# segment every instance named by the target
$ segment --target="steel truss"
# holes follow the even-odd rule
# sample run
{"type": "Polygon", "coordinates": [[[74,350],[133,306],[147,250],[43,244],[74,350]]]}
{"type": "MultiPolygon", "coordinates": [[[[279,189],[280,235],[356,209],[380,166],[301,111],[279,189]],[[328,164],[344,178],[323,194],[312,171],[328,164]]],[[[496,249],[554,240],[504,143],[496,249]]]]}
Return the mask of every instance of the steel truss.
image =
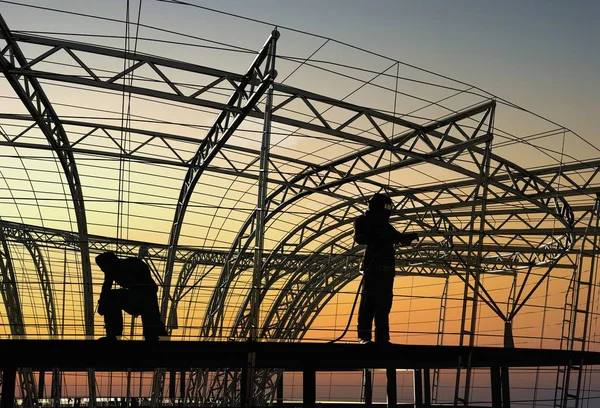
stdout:
{"type": "MultiPolygon", "coordinates": [[[[565,298],[563,325],[561,331],[560,350],[577,350],[586,351],[589,347],[588,335],[591,321],[590,315],[592,307],[592,300],[595,294],[597,259],[598,228],[600,221],[600,195],[597,195],[592,209],[589,214],[589,221],[582,238],[577,266],[573,270],[573,274],[565,298]],[[585,249],[587,244],[592,246],[588,253],[585,249]]],[[[582,402],[581,393],[585,386],[585,374],[586,367],[582,364],[570,364],[558,368],[554,400],[554,407],[579,407],[582,402]]]]}
{"type": "Polygon", "coordinates": [[[93,323],[94,319],[91,267],[87,242],[87,226],[84,199],[78,172],[73,153],[69,148],[71,144],[62,124],[37,79],[31,73],[30,65],[1,15],[0,16],[0,35],[1,39],[0,48],[3,52],[0,56],[0,67],[4,76],[9,82],[35,121],[38,128],[42,131],[51,147],[59,159],[71,193],[73,206],[77,221],[83,277],[83,292],[86,335],[94,335],[93,323]]]}
{"type": "MultiPolygon", "coordinates": [[[[0,118],[25,124],[23,132],[0,141],[3,146],[52,150],[59,158],[69,184],[78,225],[77,233],[3,222],[2,293],[12,329],[25,324],[19,318],[18,293],[8,253],[9,240],[26,245],[36,265],[47,308],[49,331],[55,330],[56,319],[50,283],[39,248],[45,246],[80,251],[83,266],[86,334],[93,334],[93,310],[89,253],[115,248],[121,253],[135,256],[146,243],[88,235],[82,190],[73,154],[78,153],[186,168],[167,245],[148,244],[148,259],[165,261],[161,310],[170,331],[178,326],[177,305],[203,277],[193,280],[198,264],[222,269],[204,318],[201,337],[243,338],[260,325],[262,338],[301,340],[320,311],[338,291],[358,277],[359,248],[352,245],[348,226],[359,213],[365,197],[382,189],[397,198],[395,222],[408,229],[416,225],[422,238],[415,248],[399,252],[398,266],[404,275],[457,275],[465,284],[465,312],[462,319],[461,344],[472,344],[478,302],[483,302],[509,323],[554,268],[573,268],[579,265],[577,246],[596,245],[580,225],[591,215],[588,206],[569,206],[567,198],[598,193],[600,160],[528,171],[491,152],[495,103],[489,102],[422,126],[381,112],[273,82],[275,51],[269,52],[279,36],[273,33],[246,74],[241,75],[183,62],[68,41],[11,33],[2,19],[1,65],[3,73],[32,116],[0,114],[0,118]],[[157,98],[221,112],[200,144],[198,139],[150,131],[58,118],[38,81],[43,80],[157,98]],[[214,172],[276,185],[245,221],[228,252],[183,247],[178,244],[185,213],[196,184],[204,172],[214,172]],[[269,153],[260,164],[261,175],[248,171],[256,160],[243,167],[228,157],[240,152],[259,158],[261,151],[226,144],[228,139],[244,119],[259,119],[364,145],[364,149],[320,165],[269,153]],[[339,201],[293,228],[272,250],[262,250],[262,235],[290,205],[317,193],[339,201]],[[396,189],[375,183],[371,177],[428,162],[462,176],[458,181],[416,188],[396,189]],[[510,309],[503,313],[479,280],[480,273],[524,273],[526,283],[534,267],[547,270],[527,293],[523,284],[511,292],[510,309]],[[251,269],[258,278],[240,306],[229,304],[233,281],[251,269]],[[70,57],[73,65],[87,73],[79,76],[54,73],[41,69],[57,52],[70,57]],[[149,67],[165,87],[119,84],[119,80],[140,71],[149,67]],[[133,65],[108,75],[87,62],[98,56],[133,61],[133,65]],[[283,287],[262,320],[257,320],[257,306],[276,285],[283,287]],[[117,151],[96,151],[84,147],[87,138],[105,138],[117,146],[117,151]],[[122,131],[147,136],[144,141],[125,147],[115,134],[122,131]],[[203,86],[193,86],[178,80],[177,74],[196,75],[212,78],[203,86]],[[227,308],[239,307],[232,329],[224,333],[223,321],[227,308]],[[227,102],[217,102],[208,95],[227,85],[233,93],[227,102]],[[184,143],[196,152],[187,159],[171,147],[171,141],[184,143]],[[348,119],[338,124],[323,113],[333,107],[345,113],[348,119]],[[161,142],[172,155],[159,157],[150,148],[153,142],[161,142]],[[26,138],[36,126],[45,134],[46,144],[26,138]],[[18,44],[35,44],[38,54],[25,58],[18,44]],[[366,120],[372,127],[361,134],[352,133],[360,120],[366,120]],[[354,197],[347,197],[340,188],[351,183],[358,190],[354,197]],[[279,169],[290,162],[300,170],[294,176],[279,169]],[[260,100],[270,85],[274,89],[271,104],[260,100]],[[177,264],[182,265],[174,287],[170,285],[177,264]],[[302,250],[321,243],[310,255],[302,255],[302,250]],[[210,165],[217,154],[225,165],[210,165]],[[393,123],[395,134],[383,130],[393,123]],[[265,168],[274,169],[267,178],[265,168]],[[558,227],[546,227],[556,221],[558,227]],[[300,114],[303,109],[313,114],[300,114]]],[[[195,369],[187,379],[185,403],[241,404],[238,371],[211,372],[195,369]]],[[[271,402],[279,373],[267,370],[255,373],[255,403],[271,402]]],[[[164,372],[158,378],[155,404],[161,404],[164,372]]],[[[468,372],[461,401],[468,402],[469,364],[459,363],[468,372]]],[[[29,388],[33,382],[26,379],[20,382],[29,388]]]]}

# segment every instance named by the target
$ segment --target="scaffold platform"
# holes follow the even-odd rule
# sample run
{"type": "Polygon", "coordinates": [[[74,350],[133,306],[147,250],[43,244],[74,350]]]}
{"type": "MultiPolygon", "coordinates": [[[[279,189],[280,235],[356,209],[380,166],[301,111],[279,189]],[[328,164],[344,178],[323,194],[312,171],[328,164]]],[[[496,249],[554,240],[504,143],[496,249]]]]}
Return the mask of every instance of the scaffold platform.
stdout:
{"type": "Polygon", "coordinates": [[[390,344],[386,345],[369,344],[254,342],[168,341],[151,342],[128,340],[111,341],[103,340],[20,340],[0,340],[0,367],[3,373],[3,388],[1,408],[11,408],[14,403],[14,387],[17,368],[27,367],[36,370],[59,368],[63,371],[94,369],[98,371],[123,371],[127,370],[150,371],[160,367],[169,370],[188,370],[192,368],[217,369],[227,368],[245,371],[249,369],[271,368],[303,373],[303,407],[315,407],[316,371],[351,371],[369,369],[385,369],[387,373],[388,406],[396,406],[395,391],[395,373],[397,369],[415,370],[415,407],[426,407],[431,405],[429,393],[429,369],[453,369],[468,362],[471,368],[490,369],[490,380],[493,406],[504,407],[510,405],[509,394],[508,369],[520,367],[557,367],[570,365],[600,365],[600,353],[555,350],[549,349],[409,345],[390,344]]]}

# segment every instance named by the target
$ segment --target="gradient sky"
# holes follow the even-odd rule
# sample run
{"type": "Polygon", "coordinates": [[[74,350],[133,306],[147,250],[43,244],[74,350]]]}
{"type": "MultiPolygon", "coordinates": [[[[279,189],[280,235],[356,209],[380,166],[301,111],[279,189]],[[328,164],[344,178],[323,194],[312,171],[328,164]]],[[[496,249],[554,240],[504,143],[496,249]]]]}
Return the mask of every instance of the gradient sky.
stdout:
{"type": "Polygon", "coordinates": [[[198,2],[204,5],[297,28],[343,41],[473,84],[545,116],[550,116],[564,126],[593,139],[595,135],[595,113],[600,111],[599,93],[600,51],[599,47],[600,33],[600,3],[593,1],[473,1],[469,0],[447,1],[407,1],[310,0],[306,1],[223,1],[198,2]]]}
{"type": "MultiPolygon", "coordinates": [[[[595,113],[600,112],[599,91],[600,53],[598,49],[600,3],[595,1],[484,1],[462,0],[453,1],[331,0],[260,0],[210,0],[204,1],[188,0],[193,3],[336,39],[467,82],[552,119],[591,140],[595,138],[595,113]]],[[[154,21],[162,26],[191,34],[212,25],[215,32],[225,31],[227,37],[255,35],[244,30],[243,24],[222,26],[223,20],[210,12],[151,0],[145,0],[142,9],[142,22],[154,21]]],[[[126,4],[125,0],[86,1],[56,0],[47,6],[124,19],[126,4]]],[[[47,14],[0,2],[0,8],[13,29],[34,28],[42,31],[47,14]]],[[[131,9],[137,9],[137,1],[131,1],[131,9]]],[[[40,6],[45,2],[29,2],[40,6]]]]}
{"type": "MultiPolygon", "coordinates": [[[[382,1],[332,0],[210,1],[188,0],[192,3],[332,38],[472,84],[551,119],[593,142],[598,139],[595,120],[600,109],[598,73],[600,69],[600,55],[598,51],[600,3],[589,1],[382,1]]],[[[223,41],[257,49],[269,33],[271,27],[247,23],[203,10],[151,0],[143,0],[141,22],[193,35],[205,35],[209,31],[213,40],[222,37],[223,41]]],[[[12,30],[57,31],[56,14],[0,2],[0,10],[12,30]]],[[[56,0],[50,1],[30,0],[26,3],[120,19],[124,19],[127,1],[123,0],[56,0]]],[[[60,27],[66,31],[123,35],[123,25],[79,19],[60,27]]],[[[322,41],[315,40],[314,46],[298,46],[296,56],[308,56],[322,41]]],[[[346,314],[341,313],[336,326],[343,325],[346,314]]],[[[245,65],[236,65],[230,71],[241,72],[245,65]]],[[[403,305],[399,300],[396,311],[398,316],[403,305]]],[[[137,9],[138,1],[131,1],[131,9],[137,9]]],[[[210,66],[212,62],[192,61],[210,66]]]]}

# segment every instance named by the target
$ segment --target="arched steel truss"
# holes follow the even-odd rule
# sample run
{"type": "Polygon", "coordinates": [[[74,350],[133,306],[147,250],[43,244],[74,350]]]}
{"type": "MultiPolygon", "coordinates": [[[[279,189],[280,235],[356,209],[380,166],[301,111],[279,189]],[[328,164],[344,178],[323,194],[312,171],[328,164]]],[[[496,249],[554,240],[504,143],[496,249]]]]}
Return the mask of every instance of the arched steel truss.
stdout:
{"type": "MultiPolygon", "coordinates": [[[[11,334],[15,336],[20,336],[25,334],[25,324],[18,292],[16,279],[8,243],[2,231],[0,237],[2,241],[2,246],[0,252],[0,272],[2,279],[0,290],[7,314],[7,318],[10,328],[11,334]]],[[[29,407],[33,406],[33,399],[35,391],[35,381],[32,370],[20,368],[18,372],[19,374],[19,382],[25,405],[29,407]]]]}
{"type": "MultiPolygon", "coordinates": [[[[201,337],[220,335],[231,283],[255,264],[249,249],[255,238],[256,210],[248,217],[228,251],[198,250],[177,245],[185,211],[195,185],[204,170],[258,180],[258,176],[235,167],[210,167],[211,158],[218,153],[225,157],[230,150],[259,155],[256,150],[226,145],[227,138],[245,117],[262,119],[264,115],[257,103],[273,77],[268,67],[272,65],[264,48],[246,76],[183,62],[85,44],[12,33],[0,19],[2,41],[0,63],[3,73],[32,116],[1,114],[2,118],[33,122],[47,137],[50,146],[20,142],[18,137],[1,141],[0,145],[52,150],[59,158],[68,181],[78,225],[77,233],[3,222],[2,293],[12,327],[24,327],[6,241],[12,239],[25,245],[34,260],[43,289],[50,331],[56,333],[56,317],[48,275],[39,248],[31,243],[80,251],[84,277],[84,302],[86,333],[93,334],[93,306],[89,252],[99,252],[117,244],[117,251],[135,256],[143,243],[88,235],[83,196],[73,152],[182,167],[187,169],[167,245],[150,244],[148,257],[165,261],[162,314],[169,312],[169,326],[175,326],[177,306],[199,264],[223,268],[205,314],[201,337]],[[92,134],[122,131],[123,127],[59,119],[37,79],[124,92],[212,109],[222,112],[191,160],[159,158],[144,151],[151,140],[177,140],[195,143],[193,139],[140,129],[124,129],[148,137],[146,141],[128,149],[119,145],[120,152],[94,151],[79,144],[92,134]],[[76,76],[36,70],[35,66],[59,51],[65,51],[88,76],[76,76]],[[172,92],[116,83],[145,65],[157,73],[172,92]],[[134,64],[107,79],[84,61],[90,54],[131,60],[134,64]],[[208,85],[193,90],[171,79],[165,69],[214,77],[208,85]],[[220,84],[231,84],[234,93],[227,104],[202,97],[220,84]],[[25,60],[19,42],[46,47],[44,51],[25,60]],[[91,129],[71,144],[63,125],[91,129]],[[171,291],[171,277],[176,263],[183,263],[176,285],[171,291]],[[265,68],[255,69],[266,61],[265,68]]],[[[468,243],[469,224],[456,228],[454,220],[469,217],[474,192],[481,181],[479,173],[455,162],[458,158],[471,160],[472,167],[480,165],[485,151],[481,145],[491,141],[495,103],[489,102],[422,126],[384,113],[281,84],[272,84],[279,97],[271,109],[273,122],[364,144],[365,149],[321,165],[274,155],[270,159],[293,162],[305,170],[296,175],[268,181],[278,185],[267,198],[267,225],[294,203],[313,194],[326,194],[340,202],[309,218],[292,230],[273,250],[265,254],[261,297],[279,280],[288,279],[262,324],[265,339],[302,339],[319,312],[336,293],[358,276],[359,248],[341,246],[333,241],[349,236],[348,224],[353,220],[364,197],[381,188],[366,180],[370,177],[426,162],[461,174],[465,179],[437,185],[388,192],[401,198],[396,205],[403,222],[426,229],[420,246],[402,253],[398,262],[407,274],[452,273],[461,276],[470,250],[468,243]],[[349,114],[346,121],[339,124],[325,117],[316,104],[337,108],[349,114]],[[346,230],[335,238],[327,240],[309,256],[300,255],[301,249],[337,230],[346,230]],[[286,108],[298,103],[315,114],[311,117],[286,116],[286,108]],[[349,131],[359,119],[366,119],[372,125],[365,137],[349,131]],[[353,182],[359,193],[354,197],[344,197],[339,187],[353,182]],[[435,200],[442,195],[454,197],[453,203],[439,203],[435,200]],[[397,132],[390,134],[384,131],[384,124],[395,124],[397,132]],[[470,193],[462,195],[453,192],[461,189],[470,193]],[[394,159],[388,163],[385,157],[390,153],[394,159]],[[440,261],[430,261],[433,253],[440,261]],[[442,215],[453,207],[449,217],[442,215]]],[[[527,209],[489,209],[486,214],[497,219],[486,223],[482,259],[485,269],[510,271],[544,265],[551,269],[562,259],[572,268],[573,246],[581,235],[580,221],[590,214],[567,203],[567,196],[593,194],[592,180],[596,182],[600,162],[579,163],[530,171],[492,153],[489,174],[487,204],[528,203],[527,209]],[[583,182],[567,176],[583,169],[595,169],[583,182]],[[496,233],[512,236],[519,246],[494,239],[496,233]],[[533,223],[522,215],[528,212],[542,216],[533,223]],[[542,227],[548,221],[558,221],[559,227],[549,229],[542,227]],[[560,192],[555,188],[558,177],[564,180],[560,192]],[[522,227],[509,228],[514,221],[522,227]]],[[[249,329],[250,297],[245,297],[229,337],[244,337],[249,329]]],[[[205,377],[187,388],[190,396],[198,396],[201,386],[203,400],[224,398],[216,395],[221,377],[208,384],[205,377]]],[[[498,315],[511,319],[530,295],[519,293],[510,313],[498,315]]],[[[492,309],[493,299],[483,291],[482,298],[492,309]]],[[[265,401],[273,388],[263,387],[265,401]]],[[[273,373],[267,373],[259,381],[267,382],[273,373]]]]}
{"type": "MultiPolygon", "coordinates": [[[[572,226],[573,218],[570,208],[565,200],[550,198],[537,199],[530,196],[531,190],[537,195],[546,192],[553,192],[553,189],[542,180],[530,175],[523,169],[497,156],[493,156],[494,161],[489,184],[498,190],[491,192],[495,199],[504,201],[515,200],[528,201],[542,210],[546,217],[554,217],[569,230],[572,226]],[[507,185],[494,177],[505,171],[504,178],[511,181],[507,185]]],[[[390,171],[419,161],[420,154],[413,152],[402,152],[406,155],[396,163],[371,169],[362,174],[355,175],[345,174],[335,168],[340,162],[355,161],[357,157],[345,158],[323,168],[311,169],[296,177],[294,181],[302,185],[312,184],[313,191],[296,191],[283,187],[276,189],[267,199],[268,205],[278,205],[266,215],[267,220],[282,212],[290,204],[314,191],[324,192],[330,189],[334,191],[341,185],[382,172],[390,171]]],[[[465,112],[443,121],[429,129],[425,129],[421,135],[432,149],[429,156],[420,160],[434,160],[436,164],[469,176],[477,181],[478,175],[452,164],[452,159],[467,150],[476,162],[475,153],[482,154],[482,150],[473,143],[474,147],[461,145],[463,142],[448,135],[449,128],[453,126],[460,130],[468,141],[477,141],[476,137],[487,118],[491,121],[493,114],[493,105],[489,105],[485,114],[469,137],[456,122],[472,115],[481,112],[481,106],[473,112],[465,112]],[[442,149],[433,141],[436,136],[442,141],[449,141],[459,147],[442,149]],[[448,125],[444,134],[436,130],[448,125]],[[447,154],[453,155],[449,160],[443,157],[447,154]],[[429,134],[433,135],[430,140],[429,134]]],[[[231,248],[227,263],[217,285],[219,289],[214,292],[206,315],[202,335],[211,337],[217,334],[220,329],[227,288],[240,272],[237,268],[237,260],[241,254],[247,251],[254,237],[254,231],[249,230],[254,225],[253,218],[257,213],[253,213],[242,227],[231,248]]],[[[562,253],[570,247],[572,239],[568,230],[563,241],[555,241],[554,236],[550,238],[562,253]]],[[[401,137],[400,142],[409,144],[417,142],[412,138],[419,133],[413,133],[412,137],[401,137]]],[[[263,277],[269,276],[264,270],[263,277]]]]}
{"type": "Polygon", "coordinates": [[[165,320],[168,304],[171,279],[174,263],[175,253],[186,210],[196,185],[203,172],[250,112],[255,109],[260,99],[276,77],[276,73],[273,67],[275,55],[271,52],[279,36],[279,34],[275,29],[240,82],[235,86],[235,90],[215,122],[201,142],[195,154],[189,161],[191,165],[185,177],[177,203],[169,240],[169,255],[165,269],[163,296],[161,308],[161,314],[165,320]]]}
{"type": "Polygon", "coordinates": [[[47,266],[37,241],[27,229],[16,227],[12,224],[7,224],[1,221],[2,237],[8,241],[16,242],[25,246],[33,261],[42,290],[44,301],[44,311],[46,315],[48,332],[50,336],[57,336],[59,332],[58,328],[56,307],[54,302],[53,285],[47,266]]]}
{"type": "Polygon", "coordinates": [[[81,263],[83,275],[83,292],[86,335],[94,335],[94,317],[91,267],[87,242],[87,224],[85,208],[85,203],[78,172],[73,153],[69,148],[71,144],[59,118],[35,76],[31,74],[30,61],[26,59],[17,41],[13,36],[4,20],[0,14],[0,48],[3,52],[0,56],[0,69],[27,109],[37,125],[47,139],[52,149],[59,159],[70,190],[72,202],[77,221],[81,256],[81,263]]]}

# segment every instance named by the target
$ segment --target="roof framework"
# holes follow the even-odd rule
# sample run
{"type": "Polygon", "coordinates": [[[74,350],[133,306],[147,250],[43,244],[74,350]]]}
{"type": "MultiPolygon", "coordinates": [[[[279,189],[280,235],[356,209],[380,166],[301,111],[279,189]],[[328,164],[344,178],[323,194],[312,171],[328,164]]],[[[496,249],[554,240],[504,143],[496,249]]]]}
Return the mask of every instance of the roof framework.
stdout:
{"type": "MultiPolygon", "coordinates": [[[[472,86],[328,40],[308,57],[298,54],[292,43],[302,35],[282,28],[262,46],[209,45],[206,39],[193,39],[196,56],[224,56],[228,66],[195,63],[199,59],[162,56],[159,44],[136,37],[136,46],[109,47],[110,40],[100,36],[84,43],[67,35],[48,36],[12,30],[2,19],[0,26],[3,110],[0,114],[2,249],[0,256],[3,335],[80,337],[94,334],[101,325],[93,309],[103,275],[90,261],[92,255],[110,249],[129,256],[144,256],[161,286],[161,310],[172,335],[184,339],[245,339],[257,323],[261,339],[290,340],[331,338],[331,324],[319,334],[333,300],[347,298],[358,283],[360,250],[352,241],[352,223],[372,193],[385,190],[395,202],[393,222],[398,230],[419,232],[419,244],[398,252],[397,274],[419,281],[437,276],[453,282],[457,310],[478,309],[468,299],[477,299],[493,317],[511,325],[521,311],[538,305],[535,300],[544,284],[555,282],[555,293],[562,294],[591,244],[595,249],[594,203],[600,188],[596,147],[572,131],[472,86]],[[265,116],[270,118],[268,174],[261,173],[261,146],[265,116]],[[361,61],[368,56],[376,68],[365,68],[361,61]],[[260,180],[267,185],[261,208],[260,180]],[[277,54],[269,55],[270,45],[278,41],[277,54]],[[253,278],[260,271],[259,290],[253,278]],[[272,101],[265,96],[272,86],[272,101]]],[[[459,328],[446,329],[453,343],[474,342],[483,332],[464,328],[476,324],[463,314],[459,328]]],[[[560,334],[545,334],[541,326],[536,338],[557,342],[560,334]]],[[[203,396],[226,392],[206,382],[203,396]]],[[[425,331],[441,340],[438,322],[425,331]]],[[[504,342],[504,333],[498,333],[493,341],[504,342]]],[[[316,39],[306,36],[308,50],[316,39]]]]}

